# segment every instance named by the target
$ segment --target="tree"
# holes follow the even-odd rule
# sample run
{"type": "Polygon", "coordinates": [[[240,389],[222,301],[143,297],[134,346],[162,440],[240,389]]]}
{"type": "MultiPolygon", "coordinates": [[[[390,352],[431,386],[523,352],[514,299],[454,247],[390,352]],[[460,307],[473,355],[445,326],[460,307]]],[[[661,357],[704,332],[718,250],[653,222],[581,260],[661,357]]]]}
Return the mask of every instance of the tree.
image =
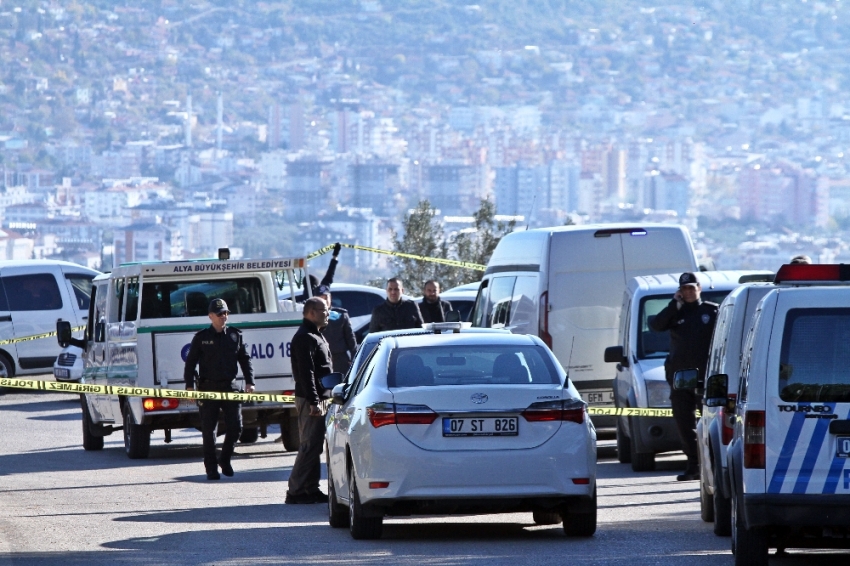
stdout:
{"type": "MultiPolygon", "coordinates": [[[[481,199],[480,207],[473,215],[474,221],[473,230],[461,232],[454,237],[454,246],[459,260],[483,265],[487,264],[498,243],[504,235],[513,231],[515,227],[515,221],[503,222],[496,220],[495,205],[490,199],[481,199]]],[[[479,281],[483,273],[481,271],[463,268],[454,268],[453,286],[479,281]]]]}
{"type": "MultiPolygon", "coordinates": [[[[393,239],[395,250],[402,253],[428,257],[435,257],[446,258],[448,254],[448,248],[441,223],[435,217],[436,211],[432,208],[428,200],[419,201],[417,206],[403,222],[403,234],[400,240],[398,234],[394,234],[393,239]]],[[[398,270],[397,274],[407,288],[418,291],[428,279],[438,279],[441,274],[441,264],[409,258],[397,257],[392,261],[398,270]]]]}

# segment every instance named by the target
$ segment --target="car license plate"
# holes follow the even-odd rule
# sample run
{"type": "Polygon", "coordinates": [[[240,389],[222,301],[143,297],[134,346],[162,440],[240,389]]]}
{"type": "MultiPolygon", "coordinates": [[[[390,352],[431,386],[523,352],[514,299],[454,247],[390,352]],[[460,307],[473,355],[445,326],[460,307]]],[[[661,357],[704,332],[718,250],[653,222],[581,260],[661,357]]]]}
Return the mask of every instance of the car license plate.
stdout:
{"type": "Polygon", "coordinates": [[[54,368],[54,375],[55,377],[64,378],[69,378],[70,376],[70,370],[66,369],[56,368],[54,368]]]}
{"type": "Polygon", "coordinates": [[[836,438],[836,456],[846,458],[850,457],[850,437],[846,436],[840,436],[836,438]]]}
{"type": "Polygon", "coordinates": [[[588,390],[582,391],[580,390],[579,392],[583,400],[589,404],[614,404],[613,390],[588,390]]]}
{"type": "Polygon", "coordinates": [[[518,436],[518,417],[469,417],[467,418],[443,418],[443,437],[492,436],[518,436]]]}

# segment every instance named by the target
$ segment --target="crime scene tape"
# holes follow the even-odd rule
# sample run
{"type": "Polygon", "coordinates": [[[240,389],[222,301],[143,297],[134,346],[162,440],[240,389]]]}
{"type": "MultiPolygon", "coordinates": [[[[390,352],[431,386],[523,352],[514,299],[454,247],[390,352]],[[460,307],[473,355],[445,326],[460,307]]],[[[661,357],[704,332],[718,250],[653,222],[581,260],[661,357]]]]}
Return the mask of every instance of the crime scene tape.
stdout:
{"type": "Polygon", "coordinates": [[[134,397],[143,397],[206,400],[221,400],[247,402],[271,402],[294,403],[294,395],[281,395],[262,393],[247,393],[225,392],[193,391],[127,386],[100,385],[64,382],[19,379],[15,378],[0,378],[0,387],[34,390],[62,393],[78,393],[120,395],[134,397]]]}
{"type": "MultiPolygon", "coordinates": [[[[411,254],[362,246],[342,243],[341,246],[352,249],[366,251],[421,261],[425,261],[481,271],[486,271],[486,265],[469,262],[411,254]]],[[[313,252],[307,255],[305,259],[310,260],[330,251],[335,247],[331,244],[313,252]]]]}
{"type": "MultiPolygon", "coordinates": [[[[35,335],[33,335],[19,338],[0,340],[0,345],[4,345],[23,342],[36,340],[56,336],[56,331],[49,332],[35,335]]],[[[81,326],[70,329],[74,332],[85,329],[85,326],[81,326]]]]}
{"type": "MultiPolygon", "coordinates": [[[[656,417],[673,417],[672,409],[654,408],[626,408],[604,407],[588,407],[586,412],[590,415],[609,416],[633,416],[656,417]]],[[[696,410],[695,415],[698,419],[700,416],[700,411],[696,410]]]]}

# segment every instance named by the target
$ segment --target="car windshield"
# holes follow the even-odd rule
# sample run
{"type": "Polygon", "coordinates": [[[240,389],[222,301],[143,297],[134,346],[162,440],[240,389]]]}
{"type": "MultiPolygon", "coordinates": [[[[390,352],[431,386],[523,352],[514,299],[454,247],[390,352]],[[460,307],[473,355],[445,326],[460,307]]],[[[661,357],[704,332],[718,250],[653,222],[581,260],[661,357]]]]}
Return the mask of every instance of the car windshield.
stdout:
{"type": "Polygon", "coordinates": [[[538,346],[519,346],[513,345],[462,345],[406,348],[396,349],[391,356],[388,375],[388,387],[401,387],[443,386],[485,384],[560,384],[560,377],[547,350],[538,346]]]}
{"type": "Polygon", "coordinates": [[[786,318],[780,357],[779,382],[780,399],[787,402],[850,402],[850,350],[847,346],[850,341],[850,308],[791,309],[786,318]]]}
{"type": "MultiPolygon", "coordinates": [[[[646,296],[641,300],[639,314],[638,341],[637,355],[639,359],[666,358],[669,352],[670,344],[670,336],[669,331],[659,332],[653,331],[649,326],[651,322],[660,311],[669,304],[673,294],[646,296]]],[[[724,290],[720,291],[703,291],[700,298],[704,301],[720,304],[732,290],[724,290]]]]}

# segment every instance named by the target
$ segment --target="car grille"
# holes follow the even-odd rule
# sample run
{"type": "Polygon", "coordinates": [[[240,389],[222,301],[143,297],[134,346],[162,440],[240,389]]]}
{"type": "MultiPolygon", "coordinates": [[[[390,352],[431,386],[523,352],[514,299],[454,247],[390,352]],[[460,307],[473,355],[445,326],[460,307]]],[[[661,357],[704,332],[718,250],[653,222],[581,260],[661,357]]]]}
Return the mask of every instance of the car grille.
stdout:
{"type": "Polygon", "coordinates": [[[60,366],[73,366],[75,362],[77,357],[75,354],[67,353],[62,353],[58,356],[57,363],[60,366]]]}

